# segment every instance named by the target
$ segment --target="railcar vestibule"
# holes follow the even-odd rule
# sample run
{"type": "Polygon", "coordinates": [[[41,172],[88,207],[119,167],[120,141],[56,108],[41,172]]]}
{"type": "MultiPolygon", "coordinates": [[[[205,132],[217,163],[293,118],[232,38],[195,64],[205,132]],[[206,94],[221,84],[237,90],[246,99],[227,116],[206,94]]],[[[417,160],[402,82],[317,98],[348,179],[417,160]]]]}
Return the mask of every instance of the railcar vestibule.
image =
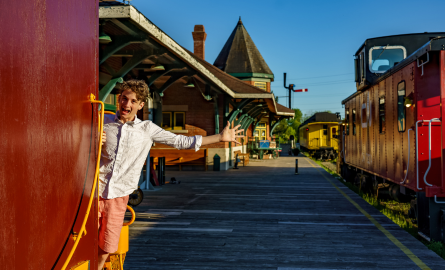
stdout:
{"type": "Polygon", "coordinates": [[[443,33],[429,33],[425,32],[420,34],[413,34],[389,36],[367,39],[355,54],[354,64],[355,72],[355,79],[357,86],[357,90],[359,91],[375,83],[375,81],[385,73],[401,63],[411,54],[421,47],[430,40],[439,36],[443,36],[443,33]]]}

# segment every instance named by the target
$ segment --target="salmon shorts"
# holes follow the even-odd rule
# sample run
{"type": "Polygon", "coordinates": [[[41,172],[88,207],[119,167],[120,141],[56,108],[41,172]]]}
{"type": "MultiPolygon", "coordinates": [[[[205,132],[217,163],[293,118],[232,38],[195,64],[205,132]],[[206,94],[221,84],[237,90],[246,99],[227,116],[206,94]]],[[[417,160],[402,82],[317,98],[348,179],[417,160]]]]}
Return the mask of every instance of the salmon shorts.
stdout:
{"type": "Polygon", "coordinates": [[[99,199],[99,247],[104,251],[108,253],[113,253],[117,251],[118,247],[121,229],[122,228],[127,204],[129,199],[129,195],[126,196],[112,199],[99,199]]]}

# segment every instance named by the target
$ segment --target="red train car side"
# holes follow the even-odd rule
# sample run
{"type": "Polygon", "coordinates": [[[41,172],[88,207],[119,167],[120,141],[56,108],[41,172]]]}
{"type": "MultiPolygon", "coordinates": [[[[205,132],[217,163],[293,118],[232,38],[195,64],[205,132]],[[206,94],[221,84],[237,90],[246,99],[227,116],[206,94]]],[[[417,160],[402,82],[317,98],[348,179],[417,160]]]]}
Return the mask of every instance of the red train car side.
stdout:
{"type": "Polygon", "coordinates": [[[444,154],[445,148],[443,141],[443,114],[442,101],[445,97],[445,33],[421,33],[368,39],[356,53],[356,79],[358,91],[343,101],[346,119],[342,138],[341,169],[343,177],[373,192],[387,193],[393,198],[399,200],[413,200],[413,211],[416,215],[421,233],[436,240],[443,240],[442,214],[445,209],[440,198],[445,198],[444,154]]]}
{"type": "MultiPolygon", "coordinates": [[[[3,269],[60,269],[74,243],[72,239],[73,233],[78,232],[83,219],[93,183],[97,153],[97,105],[92,106],[88,99],[90,92],[97,96],[98,82],[98,1],[85,0],[71,1],[56,0],[38,1],[1,1],[0,15],[4,23],[0,30],[0,76],[2,113],[0,117],[0,200],[4,205],[0,209],[2,224],[0,231],[0,260],[3,269]]],[[[97,209],[94,205],[87,223],[87,235],[83,237],[72,259],[68,265],[68,269],[81,262],[97,266],[97,209]]]]}

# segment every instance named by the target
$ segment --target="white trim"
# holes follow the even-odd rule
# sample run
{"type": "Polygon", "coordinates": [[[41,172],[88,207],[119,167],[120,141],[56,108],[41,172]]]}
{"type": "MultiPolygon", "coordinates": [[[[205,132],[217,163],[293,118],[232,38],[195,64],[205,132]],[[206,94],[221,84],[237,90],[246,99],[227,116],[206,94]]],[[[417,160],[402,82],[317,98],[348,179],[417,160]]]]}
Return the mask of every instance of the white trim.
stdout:
{"type": "Polygon", "coordinates": [[[401,61],[407,57],[406,47],[400,45],[396,45],[394,46],[375,46],[369,49],[369,58],[368,63],[370,72],[375,73],[384,73],[387,71],[383,71],[373,70],[372,67],[372,52],[373,50],[382,49],[402,49],[403,53],[403,58],[401,61]]]}

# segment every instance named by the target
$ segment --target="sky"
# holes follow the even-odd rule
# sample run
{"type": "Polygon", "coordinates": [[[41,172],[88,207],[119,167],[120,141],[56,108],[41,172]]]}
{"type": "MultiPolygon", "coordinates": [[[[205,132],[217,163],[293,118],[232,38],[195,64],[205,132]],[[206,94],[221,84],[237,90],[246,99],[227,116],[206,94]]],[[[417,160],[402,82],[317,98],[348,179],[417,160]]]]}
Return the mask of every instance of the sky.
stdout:
{"type": "Polygon", "coordinates": [[[247,31],[276,78],[271,85],[272,92],[279,97],[279,103],[288,107],[287,92],[283,85],[283,73],[287,72],[287,84],[294,83],[295,89],[308,88],[307,93],[292,93],[292,107],[301,109],[304,114],[327,110],[344,113],[341,101],[356,91],[354,77],[353,56],[367,38],[412,33],[435,32],[445,32],[445,0],[425,0],[347,1],[339,0],[335,1],[261,0],[227,0],[223,1],[175,0],[162,1],[142,0],[134,0],[129,2],[178,43],[193,52],[193,40],[191,32],[196,24],[203,24],[207,34],[205,60],[213,64],[216,58],[235,27],[240,16],[247,31]]]}

